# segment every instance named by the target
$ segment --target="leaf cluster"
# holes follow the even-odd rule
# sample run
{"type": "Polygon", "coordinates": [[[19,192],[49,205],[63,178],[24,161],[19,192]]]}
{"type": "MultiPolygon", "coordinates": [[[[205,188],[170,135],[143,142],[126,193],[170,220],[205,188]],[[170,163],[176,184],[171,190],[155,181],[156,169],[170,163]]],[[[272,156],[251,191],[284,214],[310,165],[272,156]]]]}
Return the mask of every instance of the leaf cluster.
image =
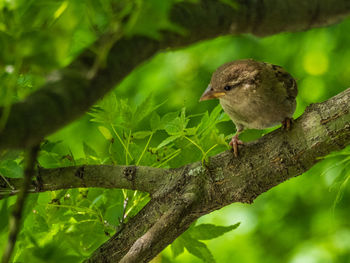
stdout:
{"type": "MultiPolygon", "coordinates": [[[[119,99],[112,93],[97,104],[89,113],[89,118],[94,127],[104,139],[104,146],[99,152],[85,142],[82,147],[84,156],[77,159],[69,148],[62,148],[62,141],[44,141],[41,146],[40,155],[38,159],[38,165],[47,168],[53,168],[76,165],[91,164],[145,165],[156,167],[175,167],[193,161],[208,161],[209,155],[227,148],[224,135],[219,133],[216,125],[229,119],[222,111],[220,106],[216,107],[210,114],[207,112],[193,116],[187,116],[185,108],[161,116],[156,112],[165,102],[158,104],[154,103],[153,96],[146,97],[138,106],[132,106],[127,100],[119,99]]],[[[28,209],[25,213],[26,220],[19,241],[15,260],[23,261],[34,258],[40,262],[60,259],[73,262],[80,258],[86,257],[95,249],[117,231],[149,201],[148,194],[137,191],[124,190],[82,189],[73,189],[32,195],[28,203],[28,209]]],[[[204,255],[211,255],[205,244],[199,241],[213,238],[228,231],[233,227],[222,228],[208,225],[204,225],[191,228],[189,232],[177,241],[176,246],[184,247],[197,256],[204,255]]],[[[23,157],[20,152],[3,152],[0,162],[0,173],[2,177],[21,177],[23,157]]],[[[11,209],[13,198],[10,203],[3,201],[0,212],[6,214],[11,209]]],[[[0,224],[3,235],[8,226],[5,218],[0,224]]]]}
{"type": "Polygon", "coordinates": [[[223,112],[219,104],[210,114],[207,112],[194,116],[187,116],[185,107],[180,111],[170,112],[160,117],[156,110],[164,104],[154,104],[152,95],[149,96],[135,108],[130,105],[127,100],[118,100],[113,93],[100,102],[89,114],[91,117],[91,121],[97,123],[99,131],[109,143],[108,152],[101,154],[110,159],[105,162],[117,164],[139,164],[158,167],[176,167],[192,161],[202,160],[203,162],[208,160],[208,153],[212,154],[227,148],[226,139],[223,134],[219,134],[217,124],[230,120],[223,112]],[[143,129],[146,125],[149,129],[143,129]],[[142,131],[138,128],[142,126],[142,131]],[[148,123],[144,124],[148,119],[148,123]]]}

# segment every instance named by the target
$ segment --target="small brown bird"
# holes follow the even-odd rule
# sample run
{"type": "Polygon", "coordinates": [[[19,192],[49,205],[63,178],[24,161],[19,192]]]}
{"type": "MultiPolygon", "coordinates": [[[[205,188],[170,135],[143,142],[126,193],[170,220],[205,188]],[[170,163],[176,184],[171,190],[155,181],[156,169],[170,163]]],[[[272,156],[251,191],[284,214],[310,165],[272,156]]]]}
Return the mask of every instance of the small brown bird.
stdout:
{"type": "Polygon", "coordinates": [[[224,110],[229,116],[236,126],[237,131],[230,143],[233,148],[235,157],[238,157],[238,145],[243,143],[238,138],[239,134],[245,129],[262,129],[274,126],[281,123],[286,130],[290,128],[292,117],[296,107],[297,85],[293,77],[281,67],[273,64],[246,59],[247,60],[239,60],[227,63],[219,67],[212,76],[210,83],[200,99],[200,101],[216,98],[218,98],[224,110]]]}

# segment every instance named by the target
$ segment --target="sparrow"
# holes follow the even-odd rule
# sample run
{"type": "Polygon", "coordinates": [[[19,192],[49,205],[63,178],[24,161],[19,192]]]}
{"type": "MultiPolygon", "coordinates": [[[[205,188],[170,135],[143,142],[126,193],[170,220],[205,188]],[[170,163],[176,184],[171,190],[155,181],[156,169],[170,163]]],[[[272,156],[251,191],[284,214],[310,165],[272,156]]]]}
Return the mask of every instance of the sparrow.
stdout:
{"type": "Polygon", "coordinates": [[[244,59],[227,63],[219,67],[213,74],[209,85],[200,98],[201,101],[218,98],[223,109],[228,115],[236,126],[236,133],[232,138],[230,144],[233,148],[234,156],[238,157],[238,145],[244,144],[238,137],[241,132],[245,129],[263,129],[280,124],[287,130],[291,128],[292,117],[296,107],[296,98],[298,91],[295,79],[285,70],[282,67],[268,63],[256,61],[252,59],[244,59]]]}

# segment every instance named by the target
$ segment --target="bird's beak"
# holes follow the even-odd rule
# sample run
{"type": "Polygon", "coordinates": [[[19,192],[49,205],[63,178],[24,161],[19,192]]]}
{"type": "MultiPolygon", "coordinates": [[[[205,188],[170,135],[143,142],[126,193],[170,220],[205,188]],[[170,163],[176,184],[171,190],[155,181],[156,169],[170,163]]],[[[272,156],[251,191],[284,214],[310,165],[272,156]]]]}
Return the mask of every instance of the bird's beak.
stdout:
{"type": "Polygon", "coordinates": [[[210,99],[219,98],[225,95],[225,92],[217,92],[212,89],[211,85],[208,85],[207,89],[205,90],[200,99],[200,101],[208,100],[210,99]]]}

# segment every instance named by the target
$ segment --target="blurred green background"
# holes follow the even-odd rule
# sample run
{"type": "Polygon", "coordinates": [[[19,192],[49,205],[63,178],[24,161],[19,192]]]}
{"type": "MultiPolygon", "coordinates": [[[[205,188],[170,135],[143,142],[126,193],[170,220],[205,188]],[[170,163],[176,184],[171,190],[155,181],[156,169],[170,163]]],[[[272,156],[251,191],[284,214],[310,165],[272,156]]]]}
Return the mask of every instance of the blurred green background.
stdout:
{"type": "MultiPolygon", "coordinates": [[[[231,121],[216,108],[218,101],[199,102],[199,98],[206,87],[214,70],[223,63],[237,59],[250,58],[282,66],[297,79],[299,90],[295,117],[300,116],[308,105],[326,100],[349,87],[350,79],[350,18],[334,26],[295,33],[285,33],[263,38],[257,38],[249,35],[220,37],[216,39],[199,43],[184,49],[163,51],[137,68],[87,114],[53,135],[43,144],[39,162],[43,167],[56,167],[86,163],[137,164],[164,167],[176,167],[206,158],[203,153],[211,155],[227,150],[226,143],[235,129],[231,121]],[[204,132],[209,122],[214,125],[204,132]],[[178,125],[171,130],[167,124],[178,125]],[[172,141],[164,141],[173,136],[172,141]]],[[[348,207],[350,192],[346,184],[350,174],[350,153],[349,148],[328,158],[303,175],[284,183],[259,196],[252,205],[233,204],[199,219],[197,224],[204,223],[226,226],[241,222],[238,228],[212,240],[202,242],[206,244],[217,262],[308,263],[350,262],[350,211],[348,207]]],[[[92,49],[98,56],[102,48],[98,45],[90,46],[103,34],[112,33],[120,37],[140,34],[159,39],[161,29],[181,31],[167,19],[168,12],[175,1],[85,1],[0,1],[0,103],[5,106],[22,99],[41,85],[49,71],[68,65],[83,49],[92,49]]],[[[123,190],[75,189],[30,196],[25,213],[25,222],[17,244],[15,259],[20,262],[78,262],[87,257],[116,231],[122,217],[126,220],[137,212],[149,199],[147,194],[123,190]],[[123,204],[128,197],[127,213],[123,213],[123,204]]],[[[22,152],[2,151],[0,157],[0,174],[9,177],[21,177],[23,156],[22,152]]],[[[7,235],[7,217],[14,201],[13,197],[0,201],[0,247],[5,246],[7,235]]],[[[154,262],[203,262],[186,250],[175,258],[169,246],[154,262]]],[[[246,131],[241,137],[245,142],[256,139],[268,131],[246,131]]],[[[6,120],[6,116],[1,116],[1,126],[6,120]]]]}

